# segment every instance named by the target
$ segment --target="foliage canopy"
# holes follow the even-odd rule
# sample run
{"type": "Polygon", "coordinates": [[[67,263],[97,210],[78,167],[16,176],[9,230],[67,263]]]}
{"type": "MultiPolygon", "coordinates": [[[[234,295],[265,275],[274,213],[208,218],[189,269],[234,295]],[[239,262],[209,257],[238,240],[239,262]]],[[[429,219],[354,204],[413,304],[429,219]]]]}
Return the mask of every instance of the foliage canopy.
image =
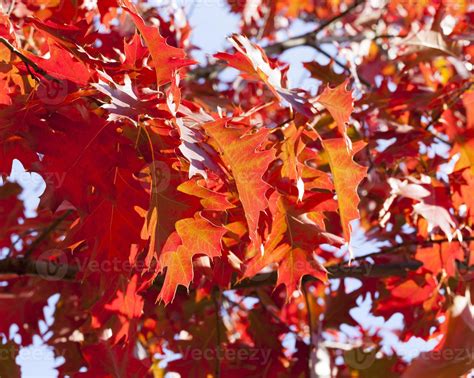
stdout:
{"type": "Polygon", "coordinates": [[[180,6],[156,6],[128,1],[12,0],[0,12],[0,202],[1,347],[0,376],[20,375],[15,359],[20,347],[30,345],[35,334],[65,360],[58,368],[60,376],[123,377],[161,376],[169,371],[188,376],[256,377],[355,376],[451,377],[467,374],[474,365],[474,313],[471,301],[473,270],[474,175],[473,4],[468,1],[392,1],[228,0],[227,8],[240,17],[240,33],[229,37],[229,48],[198,64],[192,57],[198,48],[191,43],[192,29],[180,6]],[[435,350],[406,358],[400,351],[386,346],[384,326],[376,329],[355,316],[353,310],[364,299],[369,300],[371,314],[387,320],[400,315],[403,321],[395,336],[403,343],[415,337],[436,342],[435,350]],[[9,177],[15,158],[30,172],[39,174],[46,184],[35,214],[25,214],[22,187],[9,177]],[[285,58],[303,48],[314,49],[315,59],[301,66],[303,89],[290,86],[285,58]],[[44,307],[58,293],[53,323],[45,325],[44,307]],[[300,22],[313,31],[290,37],[287,30],[300,22]],[[356,230],[362,230],[372,254],[357,246],[356,230]],[[174,356],[166,365],[159,362],[168,355],[174,356]],[[16,336],[9,332],[17,324],[16,336]]]}

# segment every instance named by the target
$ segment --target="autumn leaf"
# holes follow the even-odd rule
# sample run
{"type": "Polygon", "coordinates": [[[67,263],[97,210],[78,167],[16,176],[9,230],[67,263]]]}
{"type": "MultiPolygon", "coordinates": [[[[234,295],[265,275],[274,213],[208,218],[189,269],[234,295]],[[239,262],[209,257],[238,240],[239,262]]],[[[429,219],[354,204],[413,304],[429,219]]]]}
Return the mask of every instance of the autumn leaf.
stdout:
{"type": "Polygon", "coordinates": [[[190,162],[189,176],[190,178],[197,174],[198,174],[207,179],[207,170],[211,170],[215,172],[219,170],[212,158],[209,151],[203,148],[204,135],[202,127],[204,123],[213,121],[213,118],[204,113],[193,113],[188,109],[182,107],[178,110],[184,114],[184,117],[180,117],[175,120],[180,133],[181,144],[179,148],[184,157],[190,162]]]}
{"type": "Polygon", "coordinates": [[[226,194],[217,192],[210,189],[206,188],[205,184],[205,180],[199,180],[195,179],[182,183],[177,189],[181,192],[201,198],[201,203],[204,209],[218,211],[222,211],[236,207],[228,201],[226,194]]]}
{"type": "Polygon", "coordinates": [[[342,139],[328,139],[323,141],[323,145],[328,156],[328,161],[330,166],[338,202],[339,206],[339,213],[344,237],[348,243],[351,237],[351,222],[359,218],[359,212],[358,207],[360,199],[357,192],[357,188],[366,175],[367,168],[361,166],[354,162],[353,158],[355,154],[365,147],[365,143],[361,142],[353,144],[353,152],[349,151],[345,141],[342,139]]]}
{"type": "Polygon", "coordinates": [[[49,45],[49,58],[39,57],[27,52],[26,55],[49,75],[57,79],[68,80],[82,86],[87,84],[91,75],[91,74],[88,68],[84,63],[73,58],[68,51],[51,42],[49,45]]]}
{"type": "Polygon", "coordinates": [[[445,54],[450,55],[456,56],[458,48],[457,44],[453,41],[451,41],[440,32],[435,30],[420,30],[415,33],[413,33],[402,41],[402,44],[409,46],[409,52],[417,51],[432,50],[430,49],[436,50],[445,54]]]}
{"type": "Polygon", "coordinates": [[[114,337],[114,340],[119,341],[123,338],[126,341],[129,335],[129,329],[131,321],[140,317],[143,311],[144,301],[142,297],[137,293],[138,287],[138,278],[135,274],[128,283],[125,284],[123,289],[117,292],[116,298],[110,303],[105,305],[104,309],[117,315],[121,326],[114,337]]]}
{"type": "Polygon", "coordinates": [[[349,120],[354,108],[354,101],[352,97],[352,92],[347,90],[348,79],[341,84],[334,88],[326,87],[321,95],[316,100],[327,108],[329,112],[338,125],[338,129],[341,135],[346,135],[346,125],[349,120]]]}
{"type": "Polygon", "coordinates": [[[123,66],[127,68],[134,69],[138,68],[138,61],[142,59],[146,56],[147,51],[146,47],[143,46],[141,42],[140,35],[136,32],[128,43],[124,40],[124,53],[125,57],[123,62],[123,66]]]}
{"type": "Polygon", "coordinates": [[[15,377],[34,367],[28,353],[39,335],[44,348],[62,360],[47,375],[95,377],[295,377],[326,376],[372,378],[467,376],[472,368],[472,279],[474,275],[474,137],[472,11],[469,2],[392,1],[228,0],[226,6],[200,9],[177,2],[30,0],[4,1],[0,17],[0,325],[0,376],[15,377]],[[435,349],[422,353],[390,345],[415,342],[435,349]],[[235,33],[226,40],[220,27],[231,21],[235,33]],[[396,319],[397,329],[389,336],[382,330],[396,319]],[[207,22],[213,29],[213,38],[202,38],[207,22]],[[226,49],[213,56],[211,42],[226,49]]]}
{"type": "Polygon", "coordinates": [[[122,7],[128,12],[145,42],[152,58],[156,73],[156,78],[157,86],[161,86],[170,82],[174,73],[175,72],[189,65],[195,64],[195,61],[186,58],[186,53],[181,49],[168,45],[165,39],[160,33],[159,28],[152,26],[147,26],[142,18],[137,14],[133,5],[129,0],[124,0],[122,7]]]}
{"type": "MultiPolygon", "coordinates": [[[[143,207],[147,200],[146,194],[141,191],[141,187],[132,175],[130,170],[116,168],[114,172],[114,183],[117,193],[115,197],[108,199],[104,198],[93,205],[86,217],[72,228],[70,236],[66,241],[70,246],[75,246],[83,240],[87,243],[89,253],[86,260],[93,261],[105,260],[128,262],[132,249],[132,245],[143,246],[144,242],[140,240],[141,224],[141,217],[135,205],[129,203],[128,199],[133,196],[143,207]]],[[[86,276],[95,271],[88,271],[80,272],[86,276]]],[[[123,273],[119,269],[118,274],[123,273]]],[[[87,263],[86,267],[91,265],[87,263]]]]}
{"type": "Polygon", "coordinates": [[[251,79],[264,82],[277,98],[281,100],[283,99],[293,106],[296,111],[309,118],[313,115],[311,107],[304,98],[293,90],[289,90],[284,84],[282,74],[279,68],[272,65],[262,48],[249,41],[249,39],[241,35],[232,35],[229,40],[237,51],[235,54],[221,53],[215,54],[216,58],[226,61],[230,66],[243,72],[245,77],[251,79]]]}
{"type": "Polygon", "coordinates": [[[295,290],[299,290],[303,276],[309,275],[319,279],[324,282],[328,279],[326,270],[314,257],[314,253],[322,242],[330,242],[323,234],[322,230],[307,216],[318,209],[319,204],[308,209],[308,205],[286,201],[275,193],[270,199],[270,211],[273,216],[273,220],[270,232],[266,236],[264,245],[261,253],[257,253],[247,264],[243,278],[250,278],[254,276],[267,266],[274,263],[278,263],[278,275],[277,286],[283,283],[286,287],[287,299],[288,301],[295,290]]]}
{"type": "Polygon", "coordinates": [[[133,344],[129,343],[122,345],[109,345],[111,344],[103,341],[98,343],[89,345],[84,348],[84,359],[88,366],[88,374],[98,376],[117,375],[122,376],[132,370],[136,376],[142,376],[147,374],[150,365],[136,357],[133,351],[133,344]],[[97,356],[104,356],[98,360],[97,356]]]}
{"type": "Polygon", "coordinates": [[[268,205],[265,195],[270,186],[262,179],[270,163],[274,160],[275,156],[274,152],[270,150],[259,150],[268,137],[269,131],[265,129],[261,129],[253,134],[247,129],[230,125],[224,120],[220,120],[215,122],[203,125],[205,131],[214,139],[220,152],[224,162],[230,169],[234,178],[240,200],[244,209],[249,231],[249,236],[254,243],[259,244],[259,238],[257,234],[257,230],[260,213],[266,209],[268,205]]]}
{"type": "Polygon", "coordinates": [[[306,251],[299,248],[294,248],[289,251],[283,260],[279,264],[277,285],[284,284],[287,289],[287,297],[289,301],[290,296],[295,290],[300,289],[301,283],[303,276],[308,275],[313,276],[323,282],[327,282],[327,276],[326,269],[319,263],[306,251]]]}
{"type": "Polygon", "coordinates": [[[10,88],[8,86],[8,79],[1,79],[0,82],[0,104],[3,105],[11,105],[12,101],[9,95],[11,92],[10,88]]]}
{"type": "Polygon", "coordinates": [[[433,351],[424,352],[417,358],[413,362],[403,374],[403,378],[419,377],[423,375],[440,378],[448,376],[462,376],[470,371],[474,367],[474,363],[471,353],[473,347],[474,331],[472,326],[473,322],[473,305],[472,305],[469,292],[464,296],[459,295],[454,298],[454,302],[449,312],[443,328],[445,328],[445,335],[433,351]]]}
{"type": "Polygon", "coordinates": [[[148,241],[148,246],[145,258],[145,265],[148,267],[152,266],[153,261],[157,260],[168,239],[175,231],[175,225],[179,220],[193,215],[195,211],[195,204],[193,197],[185,195],[184,193],[177,190],[179,176],[176,171],[170,169],[166,163],[162,161],[154,161],[142,171],[147,175],[143,184],[149,188],[149,206],[137,207],[137,210],[143,218],[143,225],[141,231],[141,238],[148,241]]]}
{"type": "Polygon", "coordinates": [[[165,279],[161,290],[158,299],[166,304],[173,301],[178,285],[182,285],[188,288],[193,278],[193,273],[192,260],[195,255],[202,254],[212,258],[221,256],[221,238],[226,232],[225,228],[212,226],[207,220],[198,216],[195,218],[182,219],[176,223],[176,233],[171,235],[164,247],[159,259],[159,263],[162,269],[166,268],[165,279]]]}

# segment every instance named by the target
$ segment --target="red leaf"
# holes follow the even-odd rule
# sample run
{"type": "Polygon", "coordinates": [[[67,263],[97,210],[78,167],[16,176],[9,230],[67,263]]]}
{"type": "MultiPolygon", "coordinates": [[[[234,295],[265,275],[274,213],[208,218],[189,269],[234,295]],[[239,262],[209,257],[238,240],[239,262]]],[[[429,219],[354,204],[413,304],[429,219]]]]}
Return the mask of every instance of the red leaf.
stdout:
{"type": "Polygon", "coordinates": [[[197,63],[194,61],[186,58],[186,54],[183,49],[173,47],[167,44],[165,38],[161,35],[159,30],[157,27],[147,26],[142,18],[137,13],[132,3],[128,0],[123,0],[123,8],[129,13],[146,44],[148,48],[153,61],[153,66],[155,67],[157,84],[159,86],[169,83],[172,79],[174,73],[185,67],[197,63]]]}
{"type": "Polygon", "coordinates": [[[84,63],[73,58],[69,52],[54,43],[49,43],[49,59],[38,57],[28,52],[24,52],[28,57],[47,73],[57,79],[69,80],[82,86],[87,84],[91,75],[88,68],[84,63]]]}

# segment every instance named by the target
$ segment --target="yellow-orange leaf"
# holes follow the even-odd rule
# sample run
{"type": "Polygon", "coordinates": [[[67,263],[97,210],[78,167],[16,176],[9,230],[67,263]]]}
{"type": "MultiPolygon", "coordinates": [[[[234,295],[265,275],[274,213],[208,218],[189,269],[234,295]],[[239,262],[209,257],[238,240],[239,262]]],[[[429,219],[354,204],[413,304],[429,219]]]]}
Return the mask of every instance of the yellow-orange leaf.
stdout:
{"type": "Polygon", "coordinates": [[[366,175],[367,168],[360,165],[354,162],[353,156],[365,146],[365,142],[358,142],[353,145],[353,150],[349,151],[346,143],[343,138],[323,140],[323,144],[326,152],[327,153],[339,206],[339,213],[343,230],[344,237],[349,243],[351,232],[350,222],[359,218],[358,206],[360,201],[357,191],[359,185],[366,175]]]}
{"type": "Polygon", "coordinates": [[[265,129],[260,129],[257,133],[245,135],[249,130],[236,127],[227,127],[224,119],[204,125],[204,127],[207,133],[213,138],[221,152],[223,161],[231,170],[235,181],[240,200],[244,210],[249,229],[249,235],[252,241],[256,243],[258,239],[257,234],[257,229],[260,212],[266,209],[268,204],[265,194],[270,187],[262,178],[267,170],[269,165],[275,158],[275,152],[270,150],[258,151],[262,144],[268,138],[269,130],[265,129]]]}
{"type": "Polygon", "coordinates": [[[318,102],[325,106],[338,125],[339,131],[343,136],[345,133],[346,125],[354,108],[353,103],[352,92],[346,90],[348,82],[348,79],[345,82],[334,88],[326,87],[323,92],[318,98],[318,102]]]}
{"type": "Polygon", "coordinates": [[[287,301],[294,291],[300,288],[302,279],[304,275],[310,275],[317,278],[323,282],[327,282],[327,273],[325,268],[313,258],[311,252],[298,248],[294,248],[288,252],[285,258],[280,262],[278,270],[278,280],[276,286],[283,284],[286,286],[287,294],[287,301]]]}
{"type": "Polygon", "coordinates": [[[174,298],[178,284],[188,287],[193,278],[193,273],[192,260],[195,255],[202,254],[209,256],[210,258],[221,256],[221,239],[227,230],[223,228],[212,225],[206,220],[198,216],[195,218],[189,218],[181,220],[176,223],[176,233],[172,234],[165,245],[159,259],[161,269],[166,268],[166,273],[162,289],[157,299],[162,301],[166,304],[170,303],[174,298]]]}

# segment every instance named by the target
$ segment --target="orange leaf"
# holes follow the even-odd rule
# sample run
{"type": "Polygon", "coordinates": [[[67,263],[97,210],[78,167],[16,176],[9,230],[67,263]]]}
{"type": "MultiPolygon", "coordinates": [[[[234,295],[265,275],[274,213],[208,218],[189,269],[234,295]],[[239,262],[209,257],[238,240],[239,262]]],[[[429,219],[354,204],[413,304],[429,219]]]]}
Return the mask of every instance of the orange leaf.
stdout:
{"type": "Polygon", "coordinates": [[[300,213],[308,210],[297,208],[295,203],[289,203],[275,192],[270,199],[270,210],[274,218],[272,222],[271,231],[266,237],[264,252],[255,256],[248,262],[243,278],[250,278],[267,266],[274,263],[279,263],[277,286],[285,283],[288,300],[294,291],[300,288],[301,280],[304,275],[311,275],[326,283],[327,279],[326,269],[313,257],[313,252],[324,238],[322,231],[316,224],[306,217],[307,213],[300,213]]]}
{"type": "Polygon", "coordinates": [[[427,377],[439,378],[450,377],[462,377],[474,368],[474,362],[472,354],[474,346],[474,308],[471,302],[469,292],[464,296],[457,295],[454,299],[454,303],[448,314],[442,330],[443,338],[433,351],[423,352],[419,357],[415,359],[402,376],[404,378],[427,377]]]}
{"type": "Polygon", "coordinates": [[[334,88],[326,87],[323,92],[318,98],[318,102],[325,106],[338,125],[339,130],[342,135],[345,135],[346,124],[349,120],[351,114],[354,108],[353,103],[352,92],[346,90],[348,82],[348,79],[341,84],[334,88]]]}
{"type": "Polygon", "coordinates": [[[339,211],[344,237],[348,243],[350,239],[351,231],[350,222],[359,218],[358,206],[360,201],[357,191],[359,185],[366,175],[367,169],[354,162],[353,156],[365,146],[365,142],[358,142],[354,144],[352,153],[349,151],[345,141],[342,137],[337,139],[329,139],[322,142],[327,153],[339,206],[339,211]]]}
{"type": "Polygon", "coordinates": [[[314,116],[310,104],[297,92],[286,87],[281,70],[275,64],[271,63],[263,49],[259,46],[253,43],[246,37],[242,35],[235,34],[228,38],[237,51],[235,54],[221,53],[213,55],[218,59],[224,60],[232,67],[244,73],[243,77],[248,80],[254,80],[263,82],[279,100],[283,99],[289,103],[297,111],[308,118],[314,116]]]}
{"type": "Polygon", "coordinates": [[[230,168],[234,177],[240,199],[244,210],[248,225],[250,238],[255,244],[258,240],[257,229],[260,212],[264,210],[268,207],[268,202],[265,196],[266,191],[271,187],[262,178],[271,162],[275,159],[275,152],[270,150],[260,151],[256,151],[268,137],[269,130],[265,129],[261,129],[257,132],[253,134],[245,134],[250,130],[234,127],[226,127],[226,120],[220,120],[215,122],[204,125],[204,129],[215,141],[221,151],[224,163],[230,168]]]}
{"type": "Polygon", "coordinates": [[[295,290],[300,289],[302,277],[308,275],[314,276],[323,282],[327,282],[327,276],[326,269],[312,257],[312,253],[299,248],[291,249],[284,259],[280,262],[278,272],[278,278],[276,286],[283,284],[286,286],[287,294],[287,301],[290,297],[290,296],[295,290]]]}
{"type": "Polygon", "coordinates": [[[120,322],[120,328],[114,336],[114,340],[119,341],[124,337],[127,341],[129,333],[130,320],[138,318],[141,316],[143,310],[144,302],[143,298],[137,293],[137,275],[134,275],[129,282],[125,283],[123,288],[117,291],[117,297],[110,303],[105,305],[104,308],[109,311],[116,313],[120,322]]]}
{"type": "Polygon", "coordinates": [[[192,260],[195,255],[202,254],[212,257],[210,258],[221,256],[221,239],[226,232],[225,228],[212,226],[207,220],[198,216],[195,218],[190,218],[179,220],[176,224],[176,228],[177,232],[171,235],[164,247],[159,259],[161,269],[167,268],[164,282],[158,298],[167,304],[173,301],[178,284],[188,287],[193,278],[193,273],[192,260]]]}

